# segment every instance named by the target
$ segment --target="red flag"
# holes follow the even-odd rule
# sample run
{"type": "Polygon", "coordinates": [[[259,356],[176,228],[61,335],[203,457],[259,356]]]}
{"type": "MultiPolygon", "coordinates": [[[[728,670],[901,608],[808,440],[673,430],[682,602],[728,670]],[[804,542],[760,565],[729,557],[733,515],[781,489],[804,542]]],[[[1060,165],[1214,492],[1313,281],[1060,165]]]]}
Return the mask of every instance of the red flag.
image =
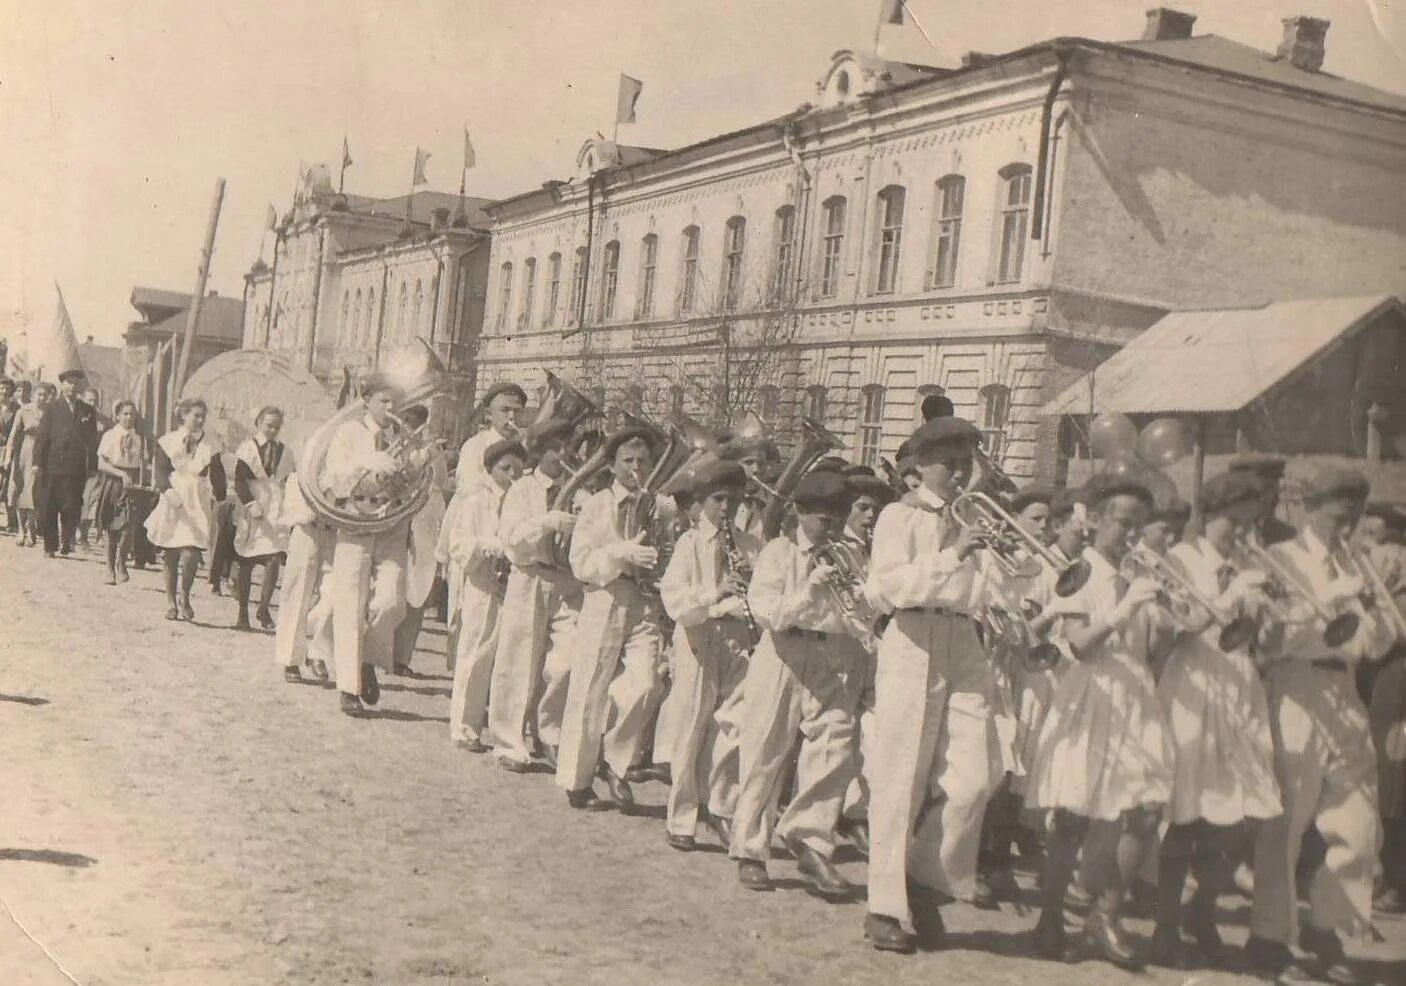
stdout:
{"type": "Polygon", "coordinates": [[[464,170],[468,170],[474,168],[476,164],[476,159],[474,149],[470,139],[468,128],[464,128],[464,170]]]}
{"type": "Polygon", "coordinates": [[[344,169],[352,165],[353,161],[350,154],[348,140],[344,135],[343,157],[341,167],[344,169]]]}
{"type": "Polygon", "coordinates": [[[884,7],[880,18],[883,24],[902,26],[905,22],[905,5],[904,0],[884,0],[884,7]]]}
{"type": "Polygon", "coordinates": [[[642,92],[642,82],[623,74],[620,75],[616,123],[636,123],[635,108],[637,101],[642,92]]]}
{"type": "Polygon", "coordinates": [[[412,186],[427,184],[427,179],[425,171],[427,162],[430,156],[429,152],[417,147],[412,182],[412,186]]]}

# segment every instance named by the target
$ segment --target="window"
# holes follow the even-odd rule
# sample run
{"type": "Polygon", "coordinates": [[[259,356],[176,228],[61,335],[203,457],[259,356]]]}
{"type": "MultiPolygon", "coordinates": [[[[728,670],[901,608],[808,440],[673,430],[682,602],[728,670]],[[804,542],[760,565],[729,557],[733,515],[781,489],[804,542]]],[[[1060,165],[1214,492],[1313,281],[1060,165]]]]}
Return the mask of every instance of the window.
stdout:
{"type": "Polygon", "coordinates": [[[374,345],[374,326],[378,320],[379,313],[377,308],[375,290],[373,288],[368,290],[366,308],[364,313],[362,330],[364,339],[367,345],[374,345]]]}
{"type": "Polygon", "coordinates": [[[932,268],[929,272],[929,288],[951,287],[955,282],[963,210],[965,179],[958,175],[950,175],[938,180],[936,187],[936,223],[934,235],[934,255],[932,268]]]}
{"type": "Polygon", "coordinates": [[[637,317],[649,317],[652,313],[657,265],[658,239],[655,234],[647,234],[641,242],[641,260],[637,317]]]}
{"type": "Polygon", "coordinates": [[[818,423],[824,424],[827,408],[827,389],[822,385],[813,385],[807,388],[806,395],[807,412],[806,416],[818,423]]]}
{"type": "Polygon", "coordinates": [[[826,200],[824,204],[824,231],[822,264],[820,290],[822,298],[833,298],[837,295],[843,260],[843,251],[846,217],[846,198],[837,196],[826,200]]]}
{"type": "Polygon", "coordinates": [[[585,291],[586,261],[586,247],[578,247],[575,251],[573,262],[571,287],[569,301],[568,323],[574,323],[580,310],[585,291]]]}
{"type": "Polygon", "coordinates": [[[611,241],[604,247],[601,278],[600,318],[607,321],[614,316],[619,274],[620,250],[619,241],[611,241]]]}
{"type": "Polygon", "coordinates": [[[543,327],[555,324],[559,300],[562,258],[560,252],[554,252],[549,256],[548,273],[548,289],[545,309],[543,315],[543,327]]]}
{"type": "Polygon", "coordinates": [[[784,301],[789,294],[794,246],[796,212],[794,206],[786,205],[777,210],[775,216],[775,251],[772,291],[773,301],[784,301]]]}
{"type": "Polygon", "coordinates": [[[504,332],[508,324],[509,312],[511,307],[513,268],[512,262],[505,262],[501,265],[500,272],[498,309],[495,318],[495,329],[500,335],[504,332]]]}
{"type": "Polygon", "coordinates": [[[536,258],[529,258],[524,261],[523,270],[523,280],[521,298],[521,312],[519,316],[519,328],[531,330],[532,326],[532,316],[536,282],[536,258]]]}
{"type": "MultiPolygon", "coordinates": [[[[409,289],[407,281],[402,281],[400,291],[394,338],[399,338],[405,331],[408,308],[409,289]]],[[[510,271],[511,265],[507,265],[510,271]]]]}
{"type": "Polygon", "coordinates": [[[672,414],[677,415],[683,414],[685,410],[685,392],[683,386],[678,384],[674,384],[669,387],[669,396],[671,411],[672,414]]]}
{"type": "Polygon", "coordinates": [[[1031,186],[1031,170],[1028,165],[1018,164],[1009,166],[1000,172],[1003,182],[1002,212],[997,280],[1002,284],[1021,280],[1025,242],[1027,235],[1031,186]]]}
{"type": "Polygon", "coordinates": [[[878,213],[879,221],[877,274],[875,292],[880,294],[891,293],[897,291],[899,266],[901,255],[902,233],[906,192],[901,186],[889,186],[880,192],[878,198],[878,213]]]}
{"type": "Polygon", "coordinates": [[[743,263],[746,233],[746,219],[741,216],[734,216],[728,220],[725,228],[724,257],[722,276],[722,294],[721,299],[724,310],[733,310],[737,308],[741,296],[743,284],[743,263]]]}
{"type": "Polygon", "coordinates": [[[697,276],[700,250],[701,234],[698,226],[689,226],[683,232],[683,252],[680,285],[680,311],[684,313],[693,312],[697,299],[697,276]]]}
{"type": "Polygon", "coordinates": [[[882,445],[885,403],[885,392],[883,387],[878,385],[869,385],[862,389],[859,427],[860,463],[871,467],[876,465],[882,445]]]}
{"type": "MultiPolygon", "coordinates": [[[[406,338],[413,338],[421,332],[421,318],[423,294],[422,282],[417,278],[414,292],[411,324],[409,332],[404,334],[406,338]]],[[[509,269],[509,281],[512,273],[509,269]]]]}
{"type": "Polygon", "coordinates": [[[350,342],[352,337],[350,330],[351,329],[350,320],[353,316],[353,311],[351,307],[351,295],[350,291],[344,290],[343,298],[341,308],[341,314],[340,331],[344,340],[350,342]]]}
{"type": "Polygon", "coordinates": [[[774,385],[762,385],[757,392],[757,414],[761,421],[770,428],[774,425],[779,415],[781,396],[781,389],[774,385]]]}
{"type": "Polygon", "coordinates": [[[361,329],[363,306],[363,299],[362,292],[359,287],[349,308],[344,305],[342,336],[349,344],[356,345],[362,342],[361,329]]]}
{"type": "Polygon", "coordinates": [[[978,391],[982,399],[982,428],[985,450],[992,462],[1000,464],[1004,448],[1005,431],[1009,416],[1011,397],[1010,388],[1002,384],[990,384],[978,391]]]}

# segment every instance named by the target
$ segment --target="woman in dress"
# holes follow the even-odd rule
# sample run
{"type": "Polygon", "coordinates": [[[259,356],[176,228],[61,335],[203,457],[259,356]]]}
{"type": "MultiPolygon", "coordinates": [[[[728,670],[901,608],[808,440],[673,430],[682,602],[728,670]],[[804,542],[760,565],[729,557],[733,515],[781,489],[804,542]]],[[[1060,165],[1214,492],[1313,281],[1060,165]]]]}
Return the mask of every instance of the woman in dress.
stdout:
{"type": "Polygon", "coordinates": [[[19,405],[14,402],[15,383],[7,377],[0,377],[0,505],[5,506],[7,533],[15,534],[19,532],[18,518],[9,495],[10,463],[10,440],[18,421],[19,405]]]}
{"type": "Polygon", "coordinates": [[[143,438],[137,430],[137,409],[134,401],[124,400],[115,405],[115,424],[103,433],[97,452],[98,484],[94,500],[94,516],[99,532],[106,532],[106,552],[108,568],[108,584],[113,585],[128,581],[127,558],[131,551],[135,532],[134,511],[128,493],[130,488],[139,482],[144,449],[143,438]]]}
{"type": "Polygon", "coordinates": [[[236,556],[235,594],[238,602],[237,629],[250,629],[248,609],[253,567],[261,564],[264,569],[257,618],[262,629],[274,629],[269,607],[288,545],[291,525],[283,519],[283,499],[285,486],[296,465],[291,451],[277,439],[283,423],[283,413],[278,407],[267,406],[258,411],[255,422],[255,434],[242,442],[236,453],[234,489],[239,504],[234,513],[234,549],[236,556]]]}
{"type": "Polygon", "coordinates": [[[55,397],[56,389],[52,383],[40,383],[35,386],[33,403],[21,407],[10,437],[11,489],[12,503],[18,512],[20,521],[21,546],[38,544],[38,526],[36,494],[36,467],[33,460],[37,433],[46,409],[55,397]]]}
{"type": "Polygon", "coordinates": [[[161,498],[146,520],[145,528],[152,543],[162,549],[169,620],[194,620],[194,613],[190,603],[190,592],[197,575],[203,552],[211,546],[215,502],[226,495],[226,477],[218,450],[204,432],[208,406],[200,399],[185,399],[177,407],[178,427],[159,438],[156,451],[156,486],[161,498]]]}

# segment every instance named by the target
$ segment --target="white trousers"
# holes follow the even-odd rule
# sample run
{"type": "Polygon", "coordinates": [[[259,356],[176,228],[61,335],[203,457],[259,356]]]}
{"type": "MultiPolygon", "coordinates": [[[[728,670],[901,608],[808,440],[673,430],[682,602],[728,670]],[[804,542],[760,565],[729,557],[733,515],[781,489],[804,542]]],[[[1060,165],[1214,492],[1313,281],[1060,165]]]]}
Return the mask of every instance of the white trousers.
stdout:
{"type": "Polygon", "coordinates": [[[915,611],[900,611],[894,616],[879,644],[875,688],[875,729],[869,813],[871,846],[868,877],[870,913],[892,917],[911,927],[907,879],[958,898],[970,898],[973,892],[980,833],[986,803],[1002,778],[1002,755],[992,715],[993,674],[972,619],[915,611]]]}
{"type": "Polygon", "coordinates": [[[730,854],[735,859],[768,860],[774,829],[783,839],[800,841],[825,857],[832,855],[845,792],[856,773],[854,742],[858,704],[865,675],[863,650],[853,638],[836,635],[818,636],[784,631],[778,635],[767,631],[753,653],[742,685],[743,715],[739,738],[740,781],[730,854]],[[796,769],[796,790],[783,816],[775,820],[780,784],[799,732],[801,743],[796,769]]]}
{"type": "Polygon", "coordinates": [[[574,639],[575,656],[569,680],[560,736],[556,785],[572,792],[590,787],[601,759],[621,777],[632,765],[640,749],[656,697],[660,690],[658,668],[662,644],[658,600],[641,594],[632,582],[619,578],[606,587],[586,589],[574,639]]]}
{"type": "Polygon", "coordinates": [[[324,563],[330,561],[337,534],[324,526],[300,524],[294,527],[290,535],[287,558],[283,568],[282,592],[275,637],[275,655],[279,667],[298,667],[307,657],[309,631],[308,620],[324,563]]]}
{"type": "Polygon", "coordinates": [[[362,664],[373,664],[388,670],[392,668],[393,635],[405,612],[403,575],[408,543],[405,523],[388,531],[372,535],[338,534],[332,550],[331,570],[325,582],[331,605],[331,623],[337,688],[344,693],[359,694],[362,664]]]}
{"type": "Polygon", "coordinates": [[[489,573],[481,585],[466,579],[459,594],[461,624],[457,644],[449,717],[451,738],[456,741],[476,742],[482,739],[487,727],[489,692],[498,645],[499,621],[501,602],[496,591],[496,582],[489,573]]]}
{"type": "MultiPolygon", "coordinates": [[[[667,808],[667,828],[670,834],[694,836],[701,806],[717,817],[732,818],[736,807],[739,772],[738,738],[741,708],[741,684],[747,669],[747,630],[740,620],[710,621],[692,628],[676,627],[673,642],[673,687],[664,709],[672,709],[675,740],[666,754],[671,767],[672,782],[667,808]]],[[[661,751],[656,747],[656,761],[661,760],[661,751]]]]}
{"type": "Polygon", "coordinates": [[[1326,857],[1313,876],[1310,892],[1310,923],[1317,928],[1361,936],[1370,925],[1374,869],[1381,840],[1375,756],[1366,711],[1359,698],[1351,672],[1317,669],[1304,662],[1287,661],[1273,667],[1267,686],[1276,767],[1285,813],[1261,824],[1256,842],[1254,895],[1251,926],[1253,935],[1293,945],[1298,931],[1295,876],[1302,839],[1309,826],[1315,824],[1327,845],[1326,857]]]}

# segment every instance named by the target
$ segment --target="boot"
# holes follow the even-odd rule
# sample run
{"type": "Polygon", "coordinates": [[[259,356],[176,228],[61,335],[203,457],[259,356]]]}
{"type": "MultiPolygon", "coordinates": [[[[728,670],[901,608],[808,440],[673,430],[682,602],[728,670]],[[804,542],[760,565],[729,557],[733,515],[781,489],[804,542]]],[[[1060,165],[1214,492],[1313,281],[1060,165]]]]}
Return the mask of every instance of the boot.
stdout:
{"type": "Polygon", "coordinates": [[[1086,918],[1084,926],[1084,940],[1097,956],[1119,967],[1131,970],[1140,970],[1144,965],[1133,949],[1120,923],[1118,909],[1120,901],[1120,891],[1113,889],[1105,889],[1095,896],[1093,904],[1086,918]]]}

